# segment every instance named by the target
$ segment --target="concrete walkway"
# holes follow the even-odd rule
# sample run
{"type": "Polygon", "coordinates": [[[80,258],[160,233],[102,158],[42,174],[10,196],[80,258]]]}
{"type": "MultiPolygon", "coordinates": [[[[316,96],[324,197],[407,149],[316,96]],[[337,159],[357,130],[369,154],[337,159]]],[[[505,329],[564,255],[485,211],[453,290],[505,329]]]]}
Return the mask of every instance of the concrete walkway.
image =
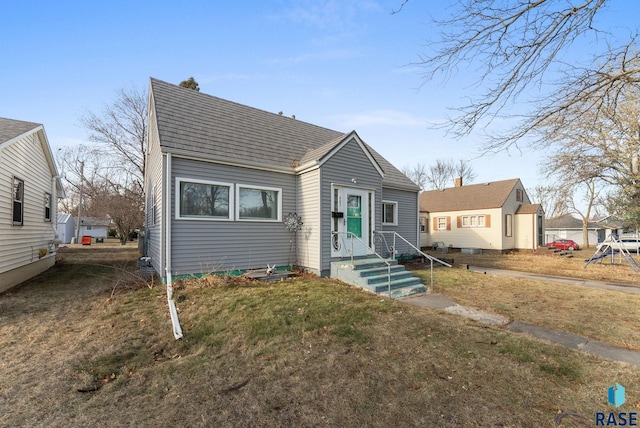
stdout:
{"type": "MultiPolygon", "coordinates": [[[[509,331],[516,333],[524,333],[537,338],[572,349],[584,352],[604,359],[622,362],[640,367],[640,353],[602,342],[594,341],[581,336],[509,319],[503,316],[482,311],[473,308],[462,306],[443,295],[429,293],[399,299],[400,301],[417,306],[441,310],[466,317],[479,322],[504,328],[509,331]]],[[[640,286],[634,285],[613,283],[565,277],[560,277],[497,269],[479,268],[470,266],[469,269],[485,274],[500,276],[507,276],[524,279],[550,281],[584,286],[592,288],[598,288],[632,294],[640,294],[640,286]]]]}

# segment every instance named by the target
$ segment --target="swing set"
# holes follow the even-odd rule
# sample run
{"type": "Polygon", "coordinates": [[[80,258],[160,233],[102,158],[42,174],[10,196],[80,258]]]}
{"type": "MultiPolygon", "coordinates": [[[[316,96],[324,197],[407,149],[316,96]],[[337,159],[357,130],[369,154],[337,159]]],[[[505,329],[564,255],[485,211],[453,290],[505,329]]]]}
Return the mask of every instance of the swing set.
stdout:
{"type": "Polygon", "coordinates": [[[637,274],[640,270],[640,265],[636,259],[631,254],[617,234],[610,234],[605,241],[599,244],[594,254],[590,258],[585,260],[584,269],[591,263],[603,263],[606,259],[610,258],[610,264],[615,265],[615,258],[616,254],[619,255],[619,261],[621,264],[623,258],[637,274]]]}

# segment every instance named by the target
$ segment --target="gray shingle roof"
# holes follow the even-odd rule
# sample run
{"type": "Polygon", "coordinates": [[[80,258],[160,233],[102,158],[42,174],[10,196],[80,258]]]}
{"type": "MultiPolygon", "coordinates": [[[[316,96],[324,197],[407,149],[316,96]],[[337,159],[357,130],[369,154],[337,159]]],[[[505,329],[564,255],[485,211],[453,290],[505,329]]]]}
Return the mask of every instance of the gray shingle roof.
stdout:
{"type": "Polygon", "coordinates": [[[4,118],[0,118],[0,144],[4,143],[16,137],[34,129],[42,125],[41,124],[10,119],[4,118]]]}
{"type": "Polygon", "coordinates": [[[420,211],[425,212],[437,212],[454,211],[497,208],[502,207],[511,192],[519,181],[519,179],[504,180],[480,184],[467,185],[439,190],[425,191],[420,194],[420,211]]]}
{"type": "MultiPolygon", "coordinates": [[[[574,217],[570,214],[563,215],[547,219],[546,218],[545,225],[546,229],[582,229],[582,220],[578,219],[574,217]]],[[[588,224],[588,228],[599,229],[605,228],[604,226],[595,222],[589,221],[588,224]]]]}
{"type": "MultiPolygon", "coordinates": [[[[334,147],[342,142],[350,133],[339,132],[291,118],[233,102],[151,78],[150,83],[150,96],[156,116],[160,145],[166,150],[186,151],[193,154],[250,165],[260,164],[265,167],[294,169],[294,165],[300,165],[313,161],[321,161],[334,147]]],[[[414,190],[419,189],[410,180],[370,147],[366,146],[385,173],[383,185],[414,190]]]]}

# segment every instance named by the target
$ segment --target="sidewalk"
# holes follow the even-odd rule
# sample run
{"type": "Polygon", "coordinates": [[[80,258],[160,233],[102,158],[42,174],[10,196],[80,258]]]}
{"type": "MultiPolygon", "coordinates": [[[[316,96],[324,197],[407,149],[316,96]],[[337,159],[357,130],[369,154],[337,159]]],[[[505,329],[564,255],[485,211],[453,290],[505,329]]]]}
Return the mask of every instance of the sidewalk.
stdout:
{"type": "MultiPolygon", "coordinates": [[[[581,336],[514,320],[510,320],[506,317],[459,305],[445,296],[437,294],[421,294],[400,299],[400,301],[417,306],[441,310],[469,318],[479,322],[505,328],[506,330],[516,333],[524,333],[537,338],[572,349],[584,352],[604,359],[621,362],[640,367],[640,353],[602,342],[594,341],[581,336]]],[[[640,286],[627,284],[620,284],[565,277],[558,277],[529,273],[469,266],[468,269],[487,274],[499,276],[507,276],[526,279],[551,281],[604,289],[633,294],[640,294],[640,286]]]]}

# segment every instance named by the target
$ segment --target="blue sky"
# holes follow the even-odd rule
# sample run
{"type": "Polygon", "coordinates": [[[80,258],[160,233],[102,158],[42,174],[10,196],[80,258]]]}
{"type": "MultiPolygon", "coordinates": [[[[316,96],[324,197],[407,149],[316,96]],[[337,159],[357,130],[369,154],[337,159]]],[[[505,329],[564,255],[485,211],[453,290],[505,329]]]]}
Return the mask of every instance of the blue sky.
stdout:
{"type": "Polygon", "coordinates": [[[79,125],[79,115],[88,110],[99,112],[103,105],[112,101],[120,88],[136,87],[146,90],[149,76],[177,84],[192,75],[199,84],[202,92],[273,112],[295,115],[297,119],[344,132],[353,130],[397,167],[419,163],[430,164],[439,158],[469,159],[480,182],[520,177],[529,190],[540,181],[536,168],[544,153],[516,152],[478,159],[478,137],[456,140],[431,127],[451,114],[446,107],[461,104],[470,81],[463,71],[445,81],[423,82],[419,68],[411,65],[425,49],[424,43],[434,30],[428,23],[429,8],[442,8],[443,1],[410,1],[399,14],[390,14],[403,0],[337,1],[105,1],[25,1],[2,4],[3,24],[0,28],[4,67],[0,67],[0,117],[43,123],[53,149],[86,141],[87,131],[79,125]]]}

